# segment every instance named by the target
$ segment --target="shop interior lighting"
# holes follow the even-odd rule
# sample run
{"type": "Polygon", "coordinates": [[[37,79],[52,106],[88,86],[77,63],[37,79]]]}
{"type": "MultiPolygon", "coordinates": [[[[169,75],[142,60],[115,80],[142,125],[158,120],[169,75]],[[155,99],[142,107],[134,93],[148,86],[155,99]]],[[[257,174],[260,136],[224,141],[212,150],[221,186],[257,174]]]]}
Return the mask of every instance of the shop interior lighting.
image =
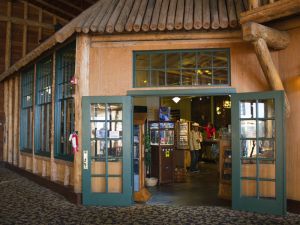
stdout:
{"type": "Polygon", "coordinates": [[[182,99],[180,97],[173,97],[172,99],[176,104],[182,99]]]}

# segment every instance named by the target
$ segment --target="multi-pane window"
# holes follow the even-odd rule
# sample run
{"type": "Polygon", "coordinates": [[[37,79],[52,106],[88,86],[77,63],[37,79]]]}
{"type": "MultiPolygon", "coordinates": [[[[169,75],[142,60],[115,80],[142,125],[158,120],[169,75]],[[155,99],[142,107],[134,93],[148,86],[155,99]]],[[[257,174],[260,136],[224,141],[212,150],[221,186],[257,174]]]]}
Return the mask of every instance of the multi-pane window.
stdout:
{"type": "Polygon", "coordinates": [[[37,73],[36,96],[36,103],[35,132],[35,152],[39,154],[50,155],[51,147],[51,134],[52,102],[52,56],[42,61],[37,64],[37,73]]]}
{"type": "Polygon", "coordinates": [[[72,149],[71,142],[69,142],[69,136],[74,132],[75,110],[75,105],[73,96],[74,92],[74,87],[71,83],[71,80],[74,75],[75,69],[75,46],[72,44],[71,46],[67,46],[66,48],[61,50],[57,55],[56,92],[56,102],[55,125],[55,141],[56,145],[55,156],[65,158],[72,159],[72,149]]]}
{"type": "Polygon", "coordinates": [[[199,86],[222,85],[230,85],[229,57],[230,57],[229,49],[201,49],[202,50],[158,51],[152,51],[134,52],[134,72],[135,76],[134,81],[134,87],[147,87],[170,86],[199,86]]]}
{"type": "Polygon", "coordinates": [[[21,128],[20,132],[21,136],[20,141],[21,150],[24,151],[32,152],[33,120],[33,112],[34,80],[34,68],[32,67],[23,73],[22,72],[21,81],[22,88],[21,91],[21,122],[20,124],[21,128]]]}

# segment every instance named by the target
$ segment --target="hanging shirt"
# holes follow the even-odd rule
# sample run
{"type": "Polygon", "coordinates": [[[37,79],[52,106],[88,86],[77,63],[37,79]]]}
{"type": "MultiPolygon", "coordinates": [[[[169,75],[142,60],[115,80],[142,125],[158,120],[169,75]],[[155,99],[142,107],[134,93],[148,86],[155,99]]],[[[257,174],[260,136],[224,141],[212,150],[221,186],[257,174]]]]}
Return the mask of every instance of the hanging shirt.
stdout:
{"type": "Polygon", "coordinates": [[[190,145],[190,149],[191,151],[196,150],[200,150],[201,148],[201,144],[200,144],[203,140],[201,132],[193,130],[190,132],[189,141],[190,145]]]}
{"type": "Polygon", "coordinates": [[[213,128],[209,128],[207,125],[205,128],[204,126],[204,129],[206,133],[206,137],[207,139],[211,139],[214,135],[216,131],[215,128],[211,127],[213,128]]]}

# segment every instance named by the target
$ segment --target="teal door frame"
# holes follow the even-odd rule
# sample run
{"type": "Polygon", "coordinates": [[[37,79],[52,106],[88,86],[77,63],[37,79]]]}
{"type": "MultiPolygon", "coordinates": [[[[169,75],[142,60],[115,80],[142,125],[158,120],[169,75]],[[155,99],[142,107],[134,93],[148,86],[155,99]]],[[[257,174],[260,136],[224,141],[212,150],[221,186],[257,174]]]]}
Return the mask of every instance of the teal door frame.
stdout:
{"type": "MultiPolygon", "coordinates": [[[[245,93],[233,94],[231,99],[232,101],[232,175],[232,207],[233,209],[280,215],[286,215],[286,195],[285,160],[285,126],[284,103],[284,91],[271,91],[269,92],[245,93]],[[242,196],[241,177],[241,141],[240,108],[240,101],[245,100],[265,100],[267,99],[274,99],[275,103],[275,158],[275,199],[260,198],[259,190],[256,186],[257,192],[255,197],[248,197],[242,196]]],[[[259,170],[256,169],[256,184],[264,179],[259,178],[259,170]]],[[[255,162],[259,165],[258,161],[255,162]]]]}
{"type": "MultiPolygon", "coordinates": [[[[131,205],[133,201],[132,200],[133,187],[132,180],[132,124],[132,100],[130,96],[122,96],[96,97],[84,96],[82,99],[82,168],[82,182],[83,204],[88,205],[115,206],[124,206],[131,205]],[[108,193],[108,179],[113,178],[118,176],[108,174],[108,153],[107,140],[108,142],[107,129],[105,136],[106,147],[105,148],[105,162],[106,164],[105,175],[91,175],[91,164],[92,160],[91,153],[91,121],[91,111],[91,104],[102,104],[107,107],[110,104],[122,104],[122,177],[122,189],[121,193],[108,193]],[[92,192],[91,181],[92,177],[101,177],[106,179],[106,192],[98,193],[100,192],[92,192]]],[[[105,113],[105,125],[107,122],[107,113],[105,113]]]]}

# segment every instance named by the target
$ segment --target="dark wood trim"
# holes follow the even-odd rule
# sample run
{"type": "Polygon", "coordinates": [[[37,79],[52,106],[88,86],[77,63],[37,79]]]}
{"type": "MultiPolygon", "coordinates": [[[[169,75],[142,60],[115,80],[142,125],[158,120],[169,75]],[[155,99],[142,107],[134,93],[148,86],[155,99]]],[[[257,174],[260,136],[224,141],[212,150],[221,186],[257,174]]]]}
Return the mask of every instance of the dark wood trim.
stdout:
{"type": "Polygon", "coordinates": [[[45,178],[25,170],[17,167],[8,163],[4,163],[4,167],[13,171],[44,187],[49,188],[49,189],[62,195],[70,202],[78,205],[82,204],[82,194],[80,193],[75,193],[73,187],[74,186],[65,186],[62,184],[55,182],[51,181],[49,178],[45,178]]]}

